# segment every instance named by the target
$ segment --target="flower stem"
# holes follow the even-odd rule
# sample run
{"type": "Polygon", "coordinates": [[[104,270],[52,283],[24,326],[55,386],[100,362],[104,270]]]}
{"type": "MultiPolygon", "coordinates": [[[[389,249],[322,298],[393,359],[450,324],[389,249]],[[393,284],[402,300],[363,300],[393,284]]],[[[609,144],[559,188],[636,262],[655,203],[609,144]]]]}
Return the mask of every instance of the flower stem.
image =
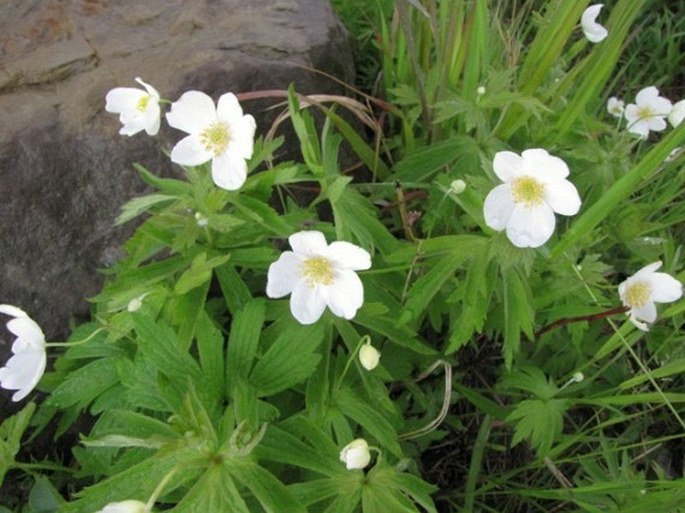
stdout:
{"type": "Polygon", "coordinates": [[[534,338],[538,338],[543,334],[554,329],[576,322],[587,321],[589,322],[625,312],[629,310],[630,307],[622,306],[609,309],[605,311],[594,314],[572,317],[562,318],[542,328],[536,332],[534,338]]]}
{"type": "Polygon", "coordinates": [[[365,342],[370,343],[371,339],[369,335],[364,335],[360,340],[357,345],[354,351],[350,354],[345,366],[342,372],[338,381],[337,390],[341,387],[345,377],[350,367],[361,347],[365,342]]]}
{"type": "Polygon", "coordinates": [[[76,341],[58,342],[50,342],[45,344],[46,347],[66,347],[80,345],[85,343],[89,341],[102,331],[106,329],[105,327],[100,327],[84,339],[76,341]]]}

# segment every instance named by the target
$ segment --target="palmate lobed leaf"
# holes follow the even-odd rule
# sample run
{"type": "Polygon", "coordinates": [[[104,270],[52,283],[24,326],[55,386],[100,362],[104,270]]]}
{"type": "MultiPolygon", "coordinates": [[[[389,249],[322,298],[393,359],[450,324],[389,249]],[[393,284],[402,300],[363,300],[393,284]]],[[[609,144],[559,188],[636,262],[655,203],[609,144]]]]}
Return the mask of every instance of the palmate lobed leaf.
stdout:
{"type": "Polygon", "coordinates": [[[552,399],[548,400],[530,399],[522,401],[515,406],[513,411],[507,416],[506,421],[515,423],[515,432],[511,443],[513,447],[525,439],[528,439],[540,458],[548,454],[556,437],[561,433],[563,425],[563,416],[571,403],[565,399],[552,399]]]}

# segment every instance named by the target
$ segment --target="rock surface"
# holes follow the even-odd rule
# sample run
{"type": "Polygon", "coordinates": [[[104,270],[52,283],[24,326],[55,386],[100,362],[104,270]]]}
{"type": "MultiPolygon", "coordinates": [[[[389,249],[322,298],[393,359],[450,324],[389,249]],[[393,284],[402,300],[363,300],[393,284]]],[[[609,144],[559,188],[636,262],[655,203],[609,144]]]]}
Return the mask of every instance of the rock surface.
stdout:
{"type": "MultiPolygon", "coordinates": [[[[119,247],[132,228],[112,228],[121,204],[145,190],[131,163],[136,161],[160,173],[174,173],[162,151],[181,135],[166,127],[155,140],[142,133],[132,137],[118,136],[118,117],[103,111],[106,91],[118,86],[137,87],[133,80],[137,75],[156,87],[164,97],[175,100],[187,89],[200,89],[216,99],[223,93],[287,88],[292,81],[299,92],[341,92],[332,80],[298,67],[304,65],[325,71],[349,83],[353,82],[352,56],[347,36],[325,0],[76,0],[25,0],[0,3],[0,218],[2,223],[0,241],[2,291],[0,302],[19,305],[41,325],[50,341],[66,336],[70,319],[86,316],[89,308],[84,298],[96,294],[103,280],[96,269],[108,266],[119,256],[119,247]]],[[[267,132],[270,113],[261,113],[264,103],[243,103],[244,110],[258,118],[258,134],[267,132]]],[[[0,365],[7,359],[8,339],[0,349],[0,365]]]]}

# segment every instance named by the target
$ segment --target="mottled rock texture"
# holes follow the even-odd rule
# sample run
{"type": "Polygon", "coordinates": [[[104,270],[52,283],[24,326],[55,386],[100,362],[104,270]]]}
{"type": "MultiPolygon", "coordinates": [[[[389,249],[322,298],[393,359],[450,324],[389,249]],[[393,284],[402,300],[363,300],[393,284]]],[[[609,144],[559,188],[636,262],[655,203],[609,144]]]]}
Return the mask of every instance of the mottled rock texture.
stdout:
{"type": "MultiPolygon", "coordinates": [[[[154,140],[142,133],[132,137],[119,136],[118,116],[104,112],[105,92],[116,86],[136,87],[134,77],[139,76],[157,88],[164,97],[175,100],[186,90],[199,89],[217,99],[223,93],[287,88],[292,81],[299,92],[340,92],[339,86],[321,75],[304,70],[302,65],[325,71],[349,83],[354,82],[350,43],[326,0],[70,0],[24,0],[0,2],[0,243],[2,291],[0,301],[21,306],[42,325],[50,341],[68,334],[70,319],[87,316],[88,306],[84,298],[96,294],[103,280],[96,269],[108,266],[117,258],[120,246],[132,227],[112,228],[121,204],[145,190],[131,163],[140,162],[153,171],[167,174],[175,172],[162,152],[183,135],[166,126],[154,140]]],[[[272,113],[263,112],[266,103],[247,102],[242,107],[258,119],[258,135],[266,132],[272,113]]],[[[1,364],[6,358],[8,337],[4,337],[4,349],[0,347],[1,364]]]]}

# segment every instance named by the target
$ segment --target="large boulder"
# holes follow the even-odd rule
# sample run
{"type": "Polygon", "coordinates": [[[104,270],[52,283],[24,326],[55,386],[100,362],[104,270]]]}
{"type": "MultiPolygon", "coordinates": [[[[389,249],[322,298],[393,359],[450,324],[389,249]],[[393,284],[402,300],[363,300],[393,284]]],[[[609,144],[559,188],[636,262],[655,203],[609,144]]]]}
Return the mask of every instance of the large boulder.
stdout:
{"type": "MultiPolygon", "coordinates": [[[[112,227],[122,203],[145,190],[131,163],[138,162],[159,173],[175,173],[162,151],[183,135],[167,127],[154,139],[142,133],[132,137],[120,136],[117,116],[103,112],[106,91],[118,86],[137,87],[133,79],[139,76],[159,90],[162,96],[175,101],[186,89],[200,89],[217,99],[222,93],[286,88],[293,81],[300,92],[341,92],[340,86],[323,75],[305,70],[305,66],[321,70],[349,83],[353,82],[353,66],[349,41],[327,0],[26,0],[0,3],[0,243],[2,292],[0,302],[19,305],[43,327],[50,341],[67,335],[70,319],[86,317],[89,307],[83,299],[96,294],[103,280],[97,269],[109,266],[119,255],[121,242],[130,234],[130,227],[112,227]]],[[[272,113],[262,111],[264,103],[246,102],[243,109],[257,117],[258,134],[266,132],[272,113]]],[[[4,336],[4,349],[0,346],[0,365],[6,360],[9,340],[4,336]]]]}

